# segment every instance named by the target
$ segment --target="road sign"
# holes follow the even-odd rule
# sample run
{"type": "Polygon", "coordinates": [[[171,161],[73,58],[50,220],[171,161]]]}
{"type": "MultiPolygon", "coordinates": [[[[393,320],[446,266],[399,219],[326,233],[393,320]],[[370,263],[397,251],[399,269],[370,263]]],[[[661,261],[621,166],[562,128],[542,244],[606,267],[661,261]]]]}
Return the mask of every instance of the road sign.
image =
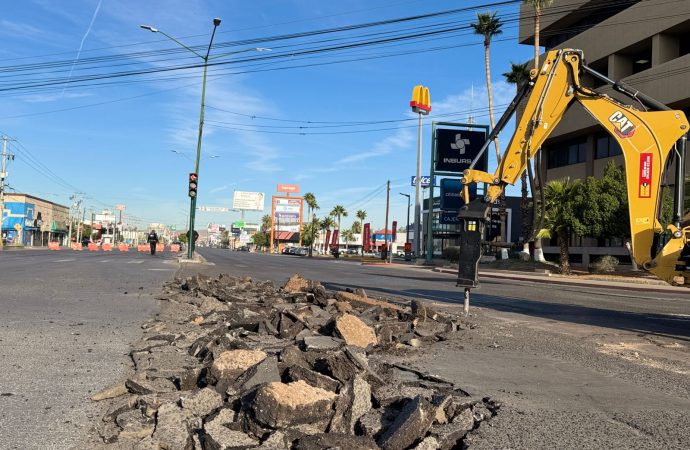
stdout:
{"type": "Polygon", "coordinates": [[[116,210],[123,211],[126,209],[126,205],[122,204],[118,204],[115,206],[116,210]]]}
{"type": "Polygon", "coordinates": [[[231,210],[230,209],[226,207],[210,206],[201,206],[196,209],[202,212],[228,212],[231,210]]]}
{"type": "Polygon", "coordinates": [[[233,209],[248,210],[252,210],[263,211],[264,207],[265,194],[261,192],[255,192],[235,191],[233,197],[233,209]]]}
{"type": "MultiPolygon", "coordinates": [[[[421,176],[421,187],[429,187],[431,183],[431,177],[429,176],[421,176]]],[[[411,186],[414,187],[416,186],[416,176],[411,176],[411,186]]]]}
{"type": "MultiPolygon", "coordinates": [[[[460,174],[469,167],[473,160],[478,154],[486,139],[486,133],[483,131],[475,131],[452,129],[445,129],[437,128],[435,137],[436,143],[436,153],[435,172],[446,172],[460,174]]],[[[487,167],[486,162],[488,158],[482,158],[473,169],[486,171],[487,167]]]]}
{"type": "Polygon", "coordinates": [[[239,220],[234,222],[233,221],[232,227],[240,229],[245,227],[245,221],[243,220],[239,220]]]}

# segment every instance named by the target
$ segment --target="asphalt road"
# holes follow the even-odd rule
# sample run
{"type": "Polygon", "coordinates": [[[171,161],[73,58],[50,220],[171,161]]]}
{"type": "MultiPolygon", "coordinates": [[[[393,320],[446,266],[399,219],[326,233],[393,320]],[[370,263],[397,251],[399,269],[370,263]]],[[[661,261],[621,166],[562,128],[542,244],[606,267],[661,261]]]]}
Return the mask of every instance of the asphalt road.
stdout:
{"type": "MultiPolygon", "coordinates": [[[[690,448],[690,380],[690,294],[641,292],[633,284],[628,288],[607,289],[505,280],[485,279],[472,296],[472,318],[478,327],[463,334],[461,342],[440,343],[433,350],[406,357],[405,362],[448,378],[475,395],[489,395],[504,402],[505,407],[490,427],[481,427],[473,437],[473,448],[690,448]]],[[[215,249],[199,250],[214,266],[186,268],[189,273],[200,270],[208,274],[227,273],[282,283],[294,273],[319,280],[329,289],[363,287],[372,295],[426,299],[446,308],[460,310],[463,295],[454,285],[454,276],[417,268],[364,266],[350,261],[329,259],[312,259],[283,255],[267,255],[215,249]]]]}
{"type": "Polygon", "coordinates": [[[11,252],[0,252],[0,405],[0,449],[58,449],[79,447],[86,430],[97,421],[100,407],[88,399],[90,395],[124,377],[132,364],[128,356],[129,344],[139,338],[141,322],[155,313],[159,307],[153,297],[163,281],[172,277],[179,265],[168,256],[133,253],[96,253],[61,251],[28,250],[11,252]]]}

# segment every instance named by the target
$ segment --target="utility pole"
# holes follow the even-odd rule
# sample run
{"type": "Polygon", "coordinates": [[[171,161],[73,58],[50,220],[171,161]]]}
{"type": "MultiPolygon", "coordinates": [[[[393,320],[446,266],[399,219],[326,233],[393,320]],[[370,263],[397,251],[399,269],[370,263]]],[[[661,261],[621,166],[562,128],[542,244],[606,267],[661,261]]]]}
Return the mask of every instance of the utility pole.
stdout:
{"type": "Polygon", "coordinates": [[[390,184],[390,180],[387,181],[386,200],[385,225],[384,228],[384,252],[382,252],[382,258],[384,261],[387,259],[388,245],[388,230],[389,210],[389,206],[390,184]]]}
{"type": "Polygon", "coordinates": [[[9,140],[7,136],[2,136],[2,141],[3,141],[1,158],[0,165],[0,249],[3,249],[4,244],[2,240],[2,224],[5,218],[3,216],[5,204],[4,202],[5,188],[5,180],[7,177],[7,166],[9,158],[14,159],[14,155],[7,152],[7,144],[9,140]]]}
{"type": "Polygon", "coordinates": [[[2,237],[2,224],[4,220],[4,193],[5,179],[7,176],[6,170],[7,168],[7,136],[2,136],[3,143],[2,158],[0,170],[0,249],[2,249],[4,244],[2,237]]]}

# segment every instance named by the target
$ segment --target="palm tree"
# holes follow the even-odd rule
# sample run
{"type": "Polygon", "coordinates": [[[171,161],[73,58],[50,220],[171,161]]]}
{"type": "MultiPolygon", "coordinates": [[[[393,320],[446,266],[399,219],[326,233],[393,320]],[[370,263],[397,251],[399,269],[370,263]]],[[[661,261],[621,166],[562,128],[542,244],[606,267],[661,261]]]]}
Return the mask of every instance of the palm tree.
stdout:
{"type": "MultiPolygon", "coordinates": [[[[475,34],[483,36],[484,40],[485,60],[485,69],[488,99],[488,104],[490,124],[493,131],[495,124],[493,110],[493,98],[491,84],[490,61],[490,47],[492,38],[502,33],[501,27],[503,25],[498,17],[496,17],[497,12],[491,13],[477,13],[477,22],[471,24],[475,34]]],[[[501,241],[507,242],[507,215],[506,210],[505,193],[501,195],[499,206],[499,214],[501,221],[501,241]]],[[[494,141],[497,160],[497,164],[500,164],[500,148],[497,136],[494,141]]]]}
{"type": "MultiPolygon", "coordinates": [[[[326,231],[331,229],[335,224],[332,217],[330,216],[326,216],[321,220],[320,225],[321,230],[326,231]]],[[[324,239],[324,243],[323,244],[324,248],[324,252],[326,252],[329,244],[324,239]]]]}
{"type": "Polygon", "coordinates": [[[346,251],[349,247],[349,241],[354,239],[354,234],[355,234],[352,229],[350,229],[342,232],[342,235],[345,240],[346,244],[346,251]]]}
{"type": "Polygon", "coordinates": [[[266,232],[270,230],[272,226],[272,220],[271,216],[267,214],[262,217],[261,222],[261,227],[264,232],[266,232]]]}
{"type": "MultiPolygon", "coordinates": [[[[534,65],[535,69],[539,67],[540,43],[540,22],[542,10],[544,8],[552,5],[553,0],[524,0],[524,3],[531,5],[535,9],[534,32],[534,65]]],[[[534,255],[534,259],[540,262],[544,262],[541,239],[537,238],[534,245],[535,250],[534,255]]],[[[533,205],[534,211],[533,216],[536,220],[538,210],[537,205],[537,193],[533,192],[533,205]]],[[[535,159],[535,170],[541,170],[541,152],[538,152],[535,159]]],[[[542,187],[536,186],[537,191],[542,187]]]]}
{"type": "MultiPolygon", "coordinates": [[[[363,221],[366,219],[367,215],[366,211],[362,210],[358,210],[356,213],[356,216],[359,220],[361,232],[362,234],[363,232],[363,221]]],[[[363,256],[364,247],[365,245],[363,233],[362,236],[362,247],[361,252],[363,256]]]]}
{"type": "MultiPolygon", "coordinates": [[[[304,194],[304,200],[308,207],[308,212],[307,216],[308,220],[313,222],[315,219],[315,210],[319,209],[319,207],[314,194],[310,192],[304,194]],[[312,217],[312,213],[314,214],[312,217]]],[[[310,234],[309,257],[313,257],[313,243],[315,238],[315,234],[317,230],[318,226],[311,226],[308,231],[312,234],[310,234]]]]}
{"type": "MultiPolygon", "coordinates": [[[[496,11],[492,14],[489,12],[477,14],[477,22],[471,24],[475,34],[483,36],[484,40],[485,60],[485,69],[488,99],[489,117],[492,130],[495,126],[493,110],[493,100],[491,84],[490,61],[490,47],[492,38],[502,33],[501,27],[503,25],[498,17],[496,17],[496,11]]],[[[497,159],[500,163],[500,150],[498,138],[494,140],[497,159]]]]}
{"type": "Polygon", "coordinates": [[[545,200],[545,207],[544,226],[539,232],[537,238],[551,238],[556,235],[560,249],[560,271],[565,274],[570,274],[569,253],[569,241],[571,236],[573,219],[574,203],[580,189],[580,184],[578,180],[572,181],[568,178],[558,180],[553,180],[547,183],[544,190],[545,200]]]}
{"type": "MultiPolygon", "coordinates": [[[[529,237],[532,233],[528,231],[530,227],[529,210],[530,212],[527,183],[527,173],[525,170],[521,176],[521,198],[520,209],[522,222],[523,246],[523,253],[529,253],[529,237]]],[[[529,80],[528,62],[521,64],[511,62],[511,71],[502,74],[507,82],[511,84],[515,84],[519,90],[525,82],[529,80]]],[[[530,160],[526,162],[530,165],[530,160]]]]}
{"type": "Polygon", "coordinates": [[[330,214],[332,216],[337,218],[338,230],[342,229],[341,228],[341,217],[345,217],[349,216],[345,208],[341,205],[338,205],[334,206],[330,214]]]}

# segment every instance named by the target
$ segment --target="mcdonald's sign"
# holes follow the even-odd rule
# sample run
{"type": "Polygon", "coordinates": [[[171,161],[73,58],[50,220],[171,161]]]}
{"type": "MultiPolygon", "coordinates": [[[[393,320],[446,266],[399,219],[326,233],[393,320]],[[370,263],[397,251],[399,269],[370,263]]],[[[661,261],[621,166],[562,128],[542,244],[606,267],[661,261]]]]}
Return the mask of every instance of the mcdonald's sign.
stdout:
{"type": "Polygon", "coordinates": [[[413,99],[409,102],[413,112],[419,113],[425,115],[429,114],[431,110],[431,106],[429,90],[428,88],[421,85],[418,85],[413,88],[412,98],[413,99]]]}

